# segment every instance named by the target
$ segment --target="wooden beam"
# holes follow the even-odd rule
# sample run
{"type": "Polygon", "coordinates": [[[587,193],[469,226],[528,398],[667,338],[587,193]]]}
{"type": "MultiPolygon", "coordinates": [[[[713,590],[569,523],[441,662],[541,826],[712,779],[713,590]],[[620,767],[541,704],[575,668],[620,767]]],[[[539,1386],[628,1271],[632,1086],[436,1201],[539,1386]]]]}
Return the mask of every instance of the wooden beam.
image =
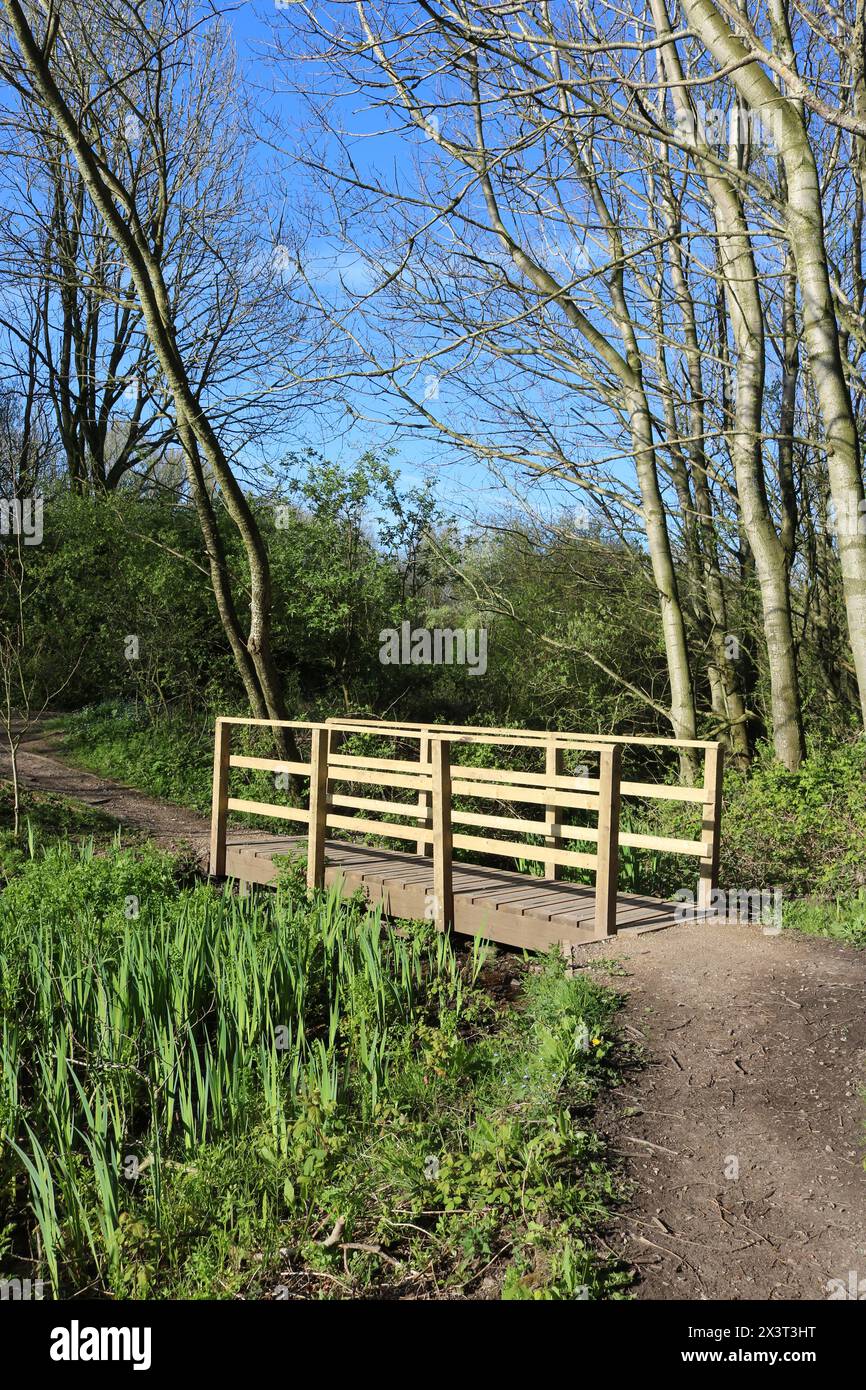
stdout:
{"type": "Polygon", "coordinates": [[[706,750],[705,761],[704,794],[702,816],[702,839],[708,846],[708,853],[700,859],[697,908],[699,912],[708,912],[711,908],[712,892],[718,887],[721,817],[724,767],[724,750],[722,744],[716,744],[706,750]]]}
{"type": "MultiPolygon", "coordinates": [[[[545,746],[545,770],[548,786],[554,786],[556,778],[561,775],[563,766],[562,751],[552,738],[545,746]]],[[[545,808],[547,834],[545,845],[552,849],[557,849],[558,807],[550,802],[545,808]]],[[[544,859],[544,873],[547,878],[555,880],[560,879],[562,867],[554,858],[544,859]]]]}
{"type": "Polygon", "coordinates": [[[331,733],[328,729],[316,728],[312,732],[309,821],[307,855],[307,886],[311,889],[324,887],[326,819],[327,815],[327,793],[329,770],[328,765],[331,733]]]}
{"type": "MultiPolygon", "coordinates": [[[[514,741],[532,740],[539,744],[545,742],[551,735],[549,730],[503,728],[496,726],[444,725],[430,726],[412,721],[391,721],[371,719],[333,717],[329,723],[348,728],[361,728],[380,727],[391,732],[396,731],[417,736],[418,731],[430,728],[449,735],[453,739],[464,733],[513,736],[514,741]]],[[[713,746],[712,741],[625,735],[557,733],[554,737],[564,746],[574,746],[573,740],[584,740],[586,748],[595,747],[601,744],[634,744],[678,748],[698,748],[707,749],[713,746]]]]}
{"type": "Polygon", "coordinates": [[[218,718],[215,725],[210,852],[209,871],[212,876],[221,877],[225,874],[226,854],[226,827],[228,807],[228,784],[231,741],[231,727],[223,720],[218,718]]]}
{"type": "Polygon", "coordinates": [[[296,821],[308,824],[310,814],[308,810],[300,808],[237,798],[229,798],[227,804],[228,810],[272,818],[296,821]]]}
{"type": "Polygon", "coordinates": [[[595,888],[595,937],[603,938],[616,934],[616,920],[619,856],[620,787],[622,747],[617,744],[604,749],[600,755],[600,778],[598,859],[595,888]]]}
{"type": "MultiPolygon", "coordinates": [[[[336,814],[329,809],[326,818],[326,828],[354,831],[360,834],[379,836],[385,838],[403,840],[410,843],[415,841],[418,829],[417,825],[404,825],[356,816],[336,814]]],[[[429,839],[430,826],[427,830],[429,839]]]]}
{"type": "Polygon", "coordinates": [[[344,782],[386,787],[397,787],[414,791],[431,788],[430,779],[417,774],[417,765],[413,765],[416,769],[416,775],[392,774],[386,771],[365,771],[360,768],[347,769],[339,765],[330,767],[330,780],[344,782]]]}
{"type": "MultiPolygon", "coordinates": [[[[545,824],[544,820],[529,820],[506,816],[500,816],[479,812],[470,812],[452,807],[452,825],[466,825],[490,829],[496,829],[511,832],[515,835],[544,835],[545,824]]],[[[570,826],[557,824],[553,837],[555,845],[559,846],[565,841],[597,842],[598,834],[596,827],[570,826]]],[[[696,847],[695,852],[700,853],[700,848],[696,847]]]]}
{"type": "Polygon", "coordinates": [[[686,803],[703,803],[705,794],[702,787],[687,787],[661,783],[648,783],[625,781],[620,785],[621,795],[653,799],[669,800],[686,803]]]}
{"type": "MultiPolygon", "coordinates": [[[[475,780],[494,782],[507,782],[514,785],[523,785],[541,790],[552,788],[567,791],[579,791],[597,795],[599,786],[597,778],[577,778],[573,776],[559,775],[551,776],[547,773],[532,773],[507,769],[475,767],[451,762],[452,779],[475,780]]],[[[562,754],[565,750],[557,746],[557,751],[562,754]]]]}
{"type": "Polygon", "coordinates": [[[309,776],[311,769],[310,764],[306,762],[292,761],[238,755],[230,757],[230,766],[235,767],[276,772],[295,773],[300,775],[309,776]]]}
{"type": "Polygon", "coordinates": [[[411,774],[416,776],[427,775],[416,761],[354,755],[332,754],[330,761],[333,768],[356,768],[362,770],[370,770],[381,769],[388,772],[405,773],[411,774]]]}
{"type": "Polygon", "coordinates": [[[370,798],[358,797],[345,794],[329,793],[328,802],[329,808],[345,808],[372,811],[410,819],[429,820],[429,810],[419,810],[414,804],[370,798]]]}
{"type": "MultiPolygon", "coordinates": [[[[423,818],[425,822],[428,820],[431,806],[431,793],[425,789],[418,792],[417,805],[419,818],[423,818]]],[[[425,734],[419,741],[419,766],[425,769],[429,763],[430,749],[430,738],[425,734]]],[[[430,857],[433,853],[433,845],[428,834],[418,837],[416,845],[416,851],[419,856],[430,857]]]]}
{"type": "Polygon", "coordinates": [[[433,899],[434,921],[441,932],[452,927],[454,919],[451,806],[450,742],[439,738],[430,738],[430,758],[432,774],[433,866],[433,899]]]}
{"type": "Polygon", "coordinates": [[[486,838],[472,835],[458,834],[452,836],[452,846],[483,854],[505,858],[526,859],[536,862],[545,862],[549,860],[560,865],[593,870],[597,864],[597,855],[575,851],[559,849],[551,849],[525,842],[486,838]]]}

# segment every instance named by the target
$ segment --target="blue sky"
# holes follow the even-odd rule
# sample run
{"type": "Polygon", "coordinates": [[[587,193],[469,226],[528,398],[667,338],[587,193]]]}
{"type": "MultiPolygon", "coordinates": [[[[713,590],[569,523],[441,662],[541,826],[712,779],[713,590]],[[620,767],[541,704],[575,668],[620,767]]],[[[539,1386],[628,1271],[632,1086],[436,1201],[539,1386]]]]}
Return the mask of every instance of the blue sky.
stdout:
{"type": "MultiPolygon", "coordinates": [[[[494,512],[513,505],[506,491],[498,485],[485,465],[459,458],[438,443],[369,420],[371,401],[362,399],[350,390],[342,407],[339,403],[309,413],[299,424],[299,434],[286,441],[287,447],[311,446],[334,460],[351,464],[365,448],[392,447],[395,451],[391,459],[407,486],[415,486],[431,477],[442,504],[459,515],[494,512]],[[354,419],[356,408],[362,419],[354,419]]],[[[270,41],[272,24],[281,22],[280,8],[274,3],[264,3],[243,3],[225,16],[232,28],[242,65],[253,80],[270,93],[279,81],[265,55],[270,41]]],[[[378,133],[382,122],[375,114],[346,108],[345,120],[350,129],[358,132],[359,141],[352,151],[362,164],[384,161],[394,167],[409,166],[401,138],[378,133]]],[[[333,244],[321,243],[318,248],[321,281],[341,279],[350,290],[365,272],[333,244]]],[[[290,125],[306,118],[303,106],[291,91],[277,89],[269,100],[290,125]]],[[[378,413],[388,416],[387,406],[378,413]]]]}

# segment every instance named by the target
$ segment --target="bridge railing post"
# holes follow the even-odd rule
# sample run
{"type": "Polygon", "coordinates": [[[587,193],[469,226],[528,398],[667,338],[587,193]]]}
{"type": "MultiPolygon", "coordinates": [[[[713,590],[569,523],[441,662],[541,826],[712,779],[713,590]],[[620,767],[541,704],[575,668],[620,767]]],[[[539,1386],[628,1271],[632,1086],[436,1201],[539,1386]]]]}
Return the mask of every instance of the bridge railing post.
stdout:
{"type": "MultiPolygon", "coordinates": [[[[425,731],[419,739],[419,765],[423,771],[429,771],[429,758],[430,742],[429,731],[425,731]]],[[[425,827],[423,833],[419,833],[416,845],[416,852],[419,856],[428,857],[433,854],[433,847],[430,840],[430,830],[425,827]]],[[[417,806],[419,811],[424,811],[426,820],[430,820],[431,804],[431,793],[425,789],[418,793],[417,806]]]]}
{"type": "Polygon", "coordinates": [[[699,913],[705,914],[711,911],[713,891],[718,887],[720,844],[720,832],[724,763],[724,750],[722,744],[716,744],[706,749],[705,763],[701,837],[710,852],[700,858],[697,907],[699,913]]]}
{"type": "Polygon", "coordinates": [[[307,887],[311,889],[324,887],[326,825],[330,743],[334,731],[322,727],[312,729],[311,740],[311,762],[307,862],[307,887]]]}
{"type": "MultiPolygon", "coordinates": [[[[545,752],[545,773],[548,783],[548,791],[553,788],[554,779],[563,772],[563,754],[561,749],[556,746],[555,741],[552,739],[547,742],[545,752]]],[[[547,834],[545,840],[545,847],[556,849],[562,845],[556,834],[559,823],[559,810],[556,804],[546,805],[545,812],[547,834]]],[[[562,866],[547,859],[544,863],[545,878],[557,880],[562,877],[562,866]]]]}
{"type": "Polygon", "coordinates": [[[450,745],[449,740],[430,738],[430,761],[432,777],[432,795],[434,908],[434,920],[438,929],[443,932],[452,926],[454,915],[453,892],[450,745]]]}
{"type": "Polygon", "coordinates": [[[220,877],[225,874],[226,860],[226,832],[228,800],[229,763],[231,747],[231,726],[217,717],[215,728],[209,870],[211,876],[220,877]]]}
{"type": "Polygon", "coordinates": [[[595,889],[595,936],[604,938],[615,934],[619,864],[620,791],[622,747],[618,744],[600,749],[597,865],[595,889]]]}

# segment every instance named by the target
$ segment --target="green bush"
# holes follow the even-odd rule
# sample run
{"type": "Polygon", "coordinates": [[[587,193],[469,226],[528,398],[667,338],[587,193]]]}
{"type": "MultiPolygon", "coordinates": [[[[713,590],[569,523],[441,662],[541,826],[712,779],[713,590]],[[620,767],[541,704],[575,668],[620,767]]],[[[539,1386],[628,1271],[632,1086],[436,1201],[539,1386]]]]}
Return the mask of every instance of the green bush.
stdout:
{"type": "Polygon", "coordinates": [[[723,819],[721,886],[780,887],[785,897],[854,898],[866,881],[866,739],[860,738],[839,747],[812,753],[795,773],[764,757],[747,778],[731,771],[726,775],[723,819]]]}

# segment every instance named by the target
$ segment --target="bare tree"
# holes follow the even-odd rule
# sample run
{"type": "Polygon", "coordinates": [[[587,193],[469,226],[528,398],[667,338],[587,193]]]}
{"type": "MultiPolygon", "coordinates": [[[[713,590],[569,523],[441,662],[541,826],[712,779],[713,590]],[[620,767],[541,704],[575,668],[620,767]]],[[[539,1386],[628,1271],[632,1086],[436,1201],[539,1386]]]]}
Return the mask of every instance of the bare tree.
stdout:
{"type": "MultiPolygon", "coordinates": [[[[695,663],[703,659],[714,721],[745,754],[744,726],[753,720],[744,679],[727,658],[727,593],[758,581],[774,746],[783,763],[794,768],[804,753],[797,653],[810,621],[804,602],[810,523],[797,496],[809,468],[825,471],[839,525],[836,540],[849,637],[863,718],[862,631],[864,620],[862,494],[853,397],[861,388],[843,354],[840,321],[862,349],[863,278],[854,246],[847,284],[828,251],[821,198],[841,173],[838,141],[829,141],[822,183],[812,154],[797,162],[797,130],[807,142],[802,99],[766,83],[750,95],[748,46],[731,47],[703,0],[683,5],[672,22],[663,5],[477,5],[428,0],[417,5],[304,7],[292,40],[281,20],[276,41],[287,55],[307,54],[341,78],[311,101],[332,149],[342,141],[343,159],[308,161],[330,191],[344,245],[366,268],[366,283],[352,304],[331,302],[312,284],[316,304],[351,346],[332,378],[353,374],[400,405],[405,422],[504,471],[574,484],[604,510],[641,519],[659,593],[671,690],[671,723],[681,733],[698,713],[689,686],[695,663]],[[387,179],[344,133],[347,103],[372,103],[390,134],[418,133],[414,165],[387,179]],[[701,114],[709,99],[736,126],[730,145],[705,133],[701,114]],[[781,108],[783,137],[769,154],[752,134],[781,108]],[[463,415],[441,403],[459,389],[463,415]],[[419,391],[432,370],[441,391],[419,391]]],[[[783,5],[770,4],[775,47],[789,69],[802,59],[823,82],[820,25],[794,50],[783,5]]],[[[747,30],[725,6],[734,41],[747,30]]]]}
{"type": "MultiPolygon", "coordinates": [[[[86,194],[123,261],[171,413],[172,424],[184,453],[188,488],[200,521],[218,612],[255,716],[283,720],[287,713],[270,643],[271,581],[267,551],[253,508],[233,467],[226,417],[203,384],[204,371],[217,347],[202,307],[229,315],[239,288],[236,276],[215,274],[221,258],[209,244],[210,217],[207,202],[213,133],[207,123],[207,107],[197,110],[193,122],[168,122],[168,111],[190,99],[189,79],[199,68],[192,59],[198,30],[208,15],[187,2],[161,4],[144,14],[122,0],[105,0],[85,16],[51,2],[36,15],[15,0],[4,5],[8,26],[2,67],[5,76],[26,110],[40,109],[69,151],[86,194]],[[122,119],[137,120],[149,156],[131,170],[122,147],[106,146],[104,134],[92,130],[91,111],[97,74],[100,98],[109,93],[122,119]],[[185,166],[180,221],[198,230],[198,241],[185,243],[183,275],[172,280],[174,246],[169,188],[179,165],[185,166]],[[240,583],[230,570],[216,519],[216,505],[224,506],[241,540],[249,579],[240,583]],[[81,64],[88,66],[88,83],[78,81],[81,64]],[[249,620],[245,627],[240,614],[248,604],[249,620]],[[198,348],[193,347],[197,325],[202,335],[198,348]],[[188,295],[191,278],[198,288],[188,295]]],[[[247,362],[255,363],[260,350],[247,324],[247,362]]],[[[282,731],[278,740],[289,756],[296,755],[291,731],[282,731]]],[[[229,211],[245,227],[248,210],[237,204],[229,211]]],[[[263,380],[259,395],[264,402],[274,387],[263,380]]],[[[233,360],[235,378],[244,362],[233,360]]],[[[204,58],[215,58],[206,45],[204,58]]]]}

